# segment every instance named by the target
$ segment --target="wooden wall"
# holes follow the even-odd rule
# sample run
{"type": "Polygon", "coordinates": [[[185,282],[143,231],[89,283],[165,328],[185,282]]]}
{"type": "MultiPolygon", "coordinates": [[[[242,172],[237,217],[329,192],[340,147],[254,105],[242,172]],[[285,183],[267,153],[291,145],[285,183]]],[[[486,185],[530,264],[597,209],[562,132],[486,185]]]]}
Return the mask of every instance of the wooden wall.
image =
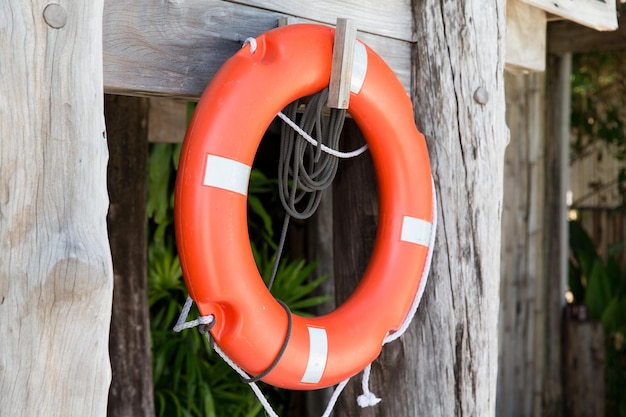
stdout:
{"type": "Polygon", "coordinates": [[[543,250],[544,229],[543,224],[543,208],[544,170],[543,165],[545,76],[542,72],[527,75],[506,72],[505,78],[507,121],[510,132],[510,141],[505,154],[504,193],[502,220],[500,333],[497,416],[537,416],[541,413],[543,364],[542,355],[544,310],[542,306],[541,283],[544,277],[543,250]]]}

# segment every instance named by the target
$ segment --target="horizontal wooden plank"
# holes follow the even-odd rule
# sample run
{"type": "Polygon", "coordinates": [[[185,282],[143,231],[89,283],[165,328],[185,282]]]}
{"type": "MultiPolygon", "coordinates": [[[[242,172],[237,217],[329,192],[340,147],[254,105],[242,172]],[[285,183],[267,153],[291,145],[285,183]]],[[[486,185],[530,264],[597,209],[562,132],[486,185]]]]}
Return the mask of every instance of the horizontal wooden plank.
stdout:
{"type": "Polygon", "coordinates": [[[549,52],[559,54],[571,52],[572,53],[578,53],[605,50],[611,50],[626,49],[626,17],[622,16],[618,19],[619,25],[617,31],[607,32],[599,32],[589,28],[571,22],[563,21],[549,23],[548,28],[548,48],[549,52]]]}
{"type": "MultiPolygon", "coordinates": [[[[254,37],[278,26],[278,19],[287,15],[272,11],[219,0],[188,0],[183,2],[144,0],[106,0],[104,12],[103,55],[105,93],[152,96],[165,96],[190,99],[197,99],[211,78],[226,60],[238,51],[247,37],[254,37]]],[[[390,66],[408,91],[410,90],[411,42],[360,32],[357,37],[374,49],[390,66]]],[[[290,22],[303,22],[307,20],[291,18],[290,22]]]]}
{"type": "Polygon", "coordinates": [[[369,0],[319,0],[313,1],[273,0],[227,0],[234,2],[282,13],[303,19],[316,21],[328,24],[334,24],[337,18],[347,18],[354,21],[359,29],[366,32],[407,41],[416,41],[413,26],[411,0],[395,0],[391,1],[369,0]]]}
{"type": "Polygon", "coordinates": [[[523,0],[524,2],[553,14],[578,23],[591,28],[604,31],[617,29],[617,13],[615,0],[523,0]]]}

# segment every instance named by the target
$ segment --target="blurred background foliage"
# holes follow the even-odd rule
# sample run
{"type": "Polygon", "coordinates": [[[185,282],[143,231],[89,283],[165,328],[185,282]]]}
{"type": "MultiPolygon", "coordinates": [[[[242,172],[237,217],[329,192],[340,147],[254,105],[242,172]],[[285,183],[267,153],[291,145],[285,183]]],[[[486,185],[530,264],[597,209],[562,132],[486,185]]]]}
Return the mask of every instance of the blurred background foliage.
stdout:
{"type": "MultiPolygon", "coordinates": [[[[624,239],[612,243],[605,253],[600,253],[597,242],[592,239],[590,230],[585,230],[580,215],[586,210],[574,201],[572,209],[577,215],[577,220],[570,221],[570,250],[569,287],[572,297],[571,303],[586,306],[589,318],[601,320],[606,338],[605,376],[607,392],[606,417],[626,417],[626,263],[624,239]]],[[[570,154],[572,163],[591,154],[600,163],[613,158],[623,162],[626,157],[626,70],[626,52],[611,51],[573,55],[571,128],[572,137],[570,154]]],[[[610,216],[623,216],[626,206],[626,164],[621,163],[616,175],[598,188],[598,193],[607,187],[618,187],[619,202],[613,207],[605,208],[610,216]]]]}

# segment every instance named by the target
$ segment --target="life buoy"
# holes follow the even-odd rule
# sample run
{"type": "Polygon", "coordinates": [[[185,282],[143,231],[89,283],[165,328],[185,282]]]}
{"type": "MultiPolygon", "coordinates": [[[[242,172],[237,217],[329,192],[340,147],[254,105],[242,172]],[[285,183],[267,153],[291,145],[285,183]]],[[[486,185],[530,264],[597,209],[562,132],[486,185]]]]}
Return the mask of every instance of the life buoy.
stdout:
{"type": "MultiPolygon", "coordinates": [[[[175,214],[178,250],[187,288],[202,315],[213,315],[215,324],[211,331],[214,340],[229,357],[251,375],[258,375],[271,365],[283,347],[288,327],[288,315],[267,289],[255,265],[249,241],[246,212],[247,187],[252,163],[263,134],[280,110],[294,100],[321,91],[329,82],[335,29],[319,25],[303,24],[278,28],[256,38],[256,49],[246,46],[228,60],[213,78],[200,99],[184,140],[176,185],[175,214]]],[[[410,99],[395,75],[379,56],[358,40],[356,44],[349,112],[366,138],[376,170],[379,198],[379,214],[377,236],[368,267],[357,288],[347,301],[329,314],[311,318],[293,315],[291,334],[283,354],[274,368],[261,380],[276,386],[291,389],[314,389],[333,385],[357,373],[378,356],[385,337],[399,328],[410,308],[418,289],[427,258],[433,212],[430,164],[423,135],[416,128],[410,99]]]]}

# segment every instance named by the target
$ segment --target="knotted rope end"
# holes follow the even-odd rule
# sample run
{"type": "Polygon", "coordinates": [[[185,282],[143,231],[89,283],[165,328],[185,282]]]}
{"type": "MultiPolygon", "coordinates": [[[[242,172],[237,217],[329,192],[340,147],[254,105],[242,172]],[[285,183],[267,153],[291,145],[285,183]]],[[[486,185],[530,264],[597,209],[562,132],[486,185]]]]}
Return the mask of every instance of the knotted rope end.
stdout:
{"type": "Polygon", "coordinates": [[[382,399],[377,397],[371,392],[367,392],[357,397],[357,404],[362,408],[371,407],[377,405],[380,401],[381,403],[382,399]]]}

